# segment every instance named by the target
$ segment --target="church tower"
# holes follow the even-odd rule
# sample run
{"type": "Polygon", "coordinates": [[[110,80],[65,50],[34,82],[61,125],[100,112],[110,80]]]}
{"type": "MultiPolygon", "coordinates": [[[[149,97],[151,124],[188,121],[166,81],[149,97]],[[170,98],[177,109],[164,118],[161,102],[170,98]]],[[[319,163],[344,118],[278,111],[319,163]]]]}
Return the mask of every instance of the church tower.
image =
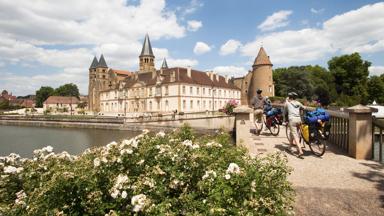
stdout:
{"type": "Polygon", "coordinates": [[[139,71],[139,73],[154,72],[155,70],[156,72],[154,60],[155,62],[155,55],[154,57],[148,34],[146,34],[143,45],[141,53],[139,57],[140,61],[139,66],[140,66],[139,71]]]}
{"type": "Polygon", "coordinates": [[[270,60],[263,47],[261,47],[252,67],[252,76],[251,81],[248,92],[249,100],[253,98],[256,94],[256,90],[260,89],[263,91],[262,95],[265,96],[274,96],[274,87],[272,73],[272,67],[273,65],[270,60]]]}
{"type": "Polygon", "coordinates": [[[110,82],[109,81],[108,72],[108,67],[104,58],[103,53],[100,57],[99,62],[95,56],[94,58],[89,69],[89,73],[88,104],[88,108],[90,111],[99,112],[100,110],[100,91],[106,90],[108,87],[110,82]]]}

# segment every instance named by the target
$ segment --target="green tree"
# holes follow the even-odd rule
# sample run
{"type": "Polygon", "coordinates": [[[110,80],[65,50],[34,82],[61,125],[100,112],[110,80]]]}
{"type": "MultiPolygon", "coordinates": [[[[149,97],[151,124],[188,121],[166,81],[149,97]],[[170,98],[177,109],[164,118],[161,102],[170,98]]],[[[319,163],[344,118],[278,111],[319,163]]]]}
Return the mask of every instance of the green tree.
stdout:
{"type": "Polygon", "coordinates": [[[54,91],[55,90],[51,87],[47,86],[43,86],[38,90],[36,92],[36,107],[43,107],[43,103],[49,96],[53,95],[54,91]]]}
{"type": "Polygon", "coordinates": [[[368,100],[367,84],[368,78],[369,73],[368,68],[371,64],[370,62],[364,61],[358,53],[354,53],[350,55],[344,55],[332,58],[328,63],[329,70],[334,77],[336,90],[339,97],[339,99],[341,95],[349,96],[352,98],[357,98],[357,103],[361,103],[366,104],[368,100]]]}
{"type": "Polygon", "coordinates": [[[77,85],[72,83],[68,83],[70,84],[65,84],[55,89],[54,94],[54,95],[59,96],[74,96],[78,98],[79,98],[80,95],[79,92],[77,85]]]}
{"type": "Polygon", "coordinates": [[[378,103],[383,104],[384,102],[384,77],[382,78],[377,76],[373,76],[369,78],[368,83],[368,91],[369,97],[368,97],[370,102],[373,102],[374,100],[378,103]]]}

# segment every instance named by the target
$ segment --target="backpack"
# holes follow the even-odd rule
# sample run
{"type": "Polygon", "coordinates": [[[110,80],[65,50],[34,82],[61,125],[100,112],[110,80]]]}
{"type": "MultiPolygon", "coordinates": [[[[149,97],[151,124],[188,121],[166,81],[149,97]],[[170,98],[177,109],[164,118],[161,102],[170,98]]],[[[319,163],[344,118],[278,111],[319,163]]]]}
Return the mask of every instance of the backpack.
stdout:
{"type": "Polygon", "coordinates": [[[322,108],[317,108],[316,110],[309,112],[308,111],[304,117],[304,119],[305,123],[310,124],[316,123],[319,119],[320,120],[324,122],[329,121],[330,117],[328,113],[322,108]]]}

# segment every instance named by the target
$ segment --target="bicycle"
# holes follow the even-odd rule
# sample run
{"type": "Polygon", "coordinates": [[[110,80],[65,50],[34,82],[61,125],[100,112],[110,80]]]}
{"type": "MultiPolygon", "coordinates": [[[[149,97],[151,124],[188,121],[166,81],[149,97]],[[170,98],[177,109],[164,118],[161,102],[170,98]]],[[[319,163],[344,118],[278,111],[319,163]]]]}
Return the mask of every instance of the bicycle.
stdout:
{"type": "Polygon", "coordinates": [[[259,129],[261,132],[264,126],[264,124],[273,136],[277,136],[279,134],[280,130],[280,124],[282,124],[282,119],[280,115],[281,114],[277,114],[266,117],[263,113],[262,118],[262,120],[258,119],[255,118],[254,121],[255,127],[259,129]]]}
{"type": "MultiPolygon", "coordinates": [[[[299,141],[303,148],[305,148],[305,144],[307,144],[313,154],[320,157],[320,156],[324,155],[326,148],[326,143],[329,136],[330,126],[327,122],[318,121],[317,123],[311,124],[302,123],[298,126],[299,136],[299,141]],[[303,133],[303,129],[307,131],[308,131],[308,135],[303,133]]],[[[288,130],[288,126],[286,126],[286,135],[288,139],[289,141],[290,139],[290,135],[288,130]]]]}

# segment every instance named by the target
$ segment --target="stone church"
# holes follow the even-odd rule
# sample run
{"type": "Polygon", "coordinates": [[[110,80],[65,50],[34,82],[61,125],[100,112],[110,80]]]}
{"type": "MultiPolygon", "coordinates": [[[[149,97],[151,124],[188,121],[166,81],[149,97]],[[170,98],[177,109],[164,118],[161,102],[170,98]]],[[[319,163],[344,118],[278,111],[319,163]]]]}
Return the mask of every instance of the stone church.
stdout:
{"type": "Polygon", "coordinates": [[[229,100],[234,100],[242,104],[248,104],[249,99],[258,88],[263,89],[265,95],[273,96],[274,94],[272,75],[272,65],[263,48],[261,48],[253,66],[253,70],[248,73],[245,77],[239,78],[231,78],[219,75],[212,71],[201,71],[193,69],[190,67],[185,68],[181,67],[169,67],[165,58],[160,69],[155,69],[155,56],[153,52],[150,40],[147,34],[143,43],[142,51],[139,57],[139,70],[134,72],[109,68],[103,55],[100,56],[99,61],[95,56],[89,69],[89,102],[88,106],[90,111],[122,115],[127,115],[130,113],[152,112],[161,113],[174,111],[189,112],[216,111],[224,107],[229,100]]]}

